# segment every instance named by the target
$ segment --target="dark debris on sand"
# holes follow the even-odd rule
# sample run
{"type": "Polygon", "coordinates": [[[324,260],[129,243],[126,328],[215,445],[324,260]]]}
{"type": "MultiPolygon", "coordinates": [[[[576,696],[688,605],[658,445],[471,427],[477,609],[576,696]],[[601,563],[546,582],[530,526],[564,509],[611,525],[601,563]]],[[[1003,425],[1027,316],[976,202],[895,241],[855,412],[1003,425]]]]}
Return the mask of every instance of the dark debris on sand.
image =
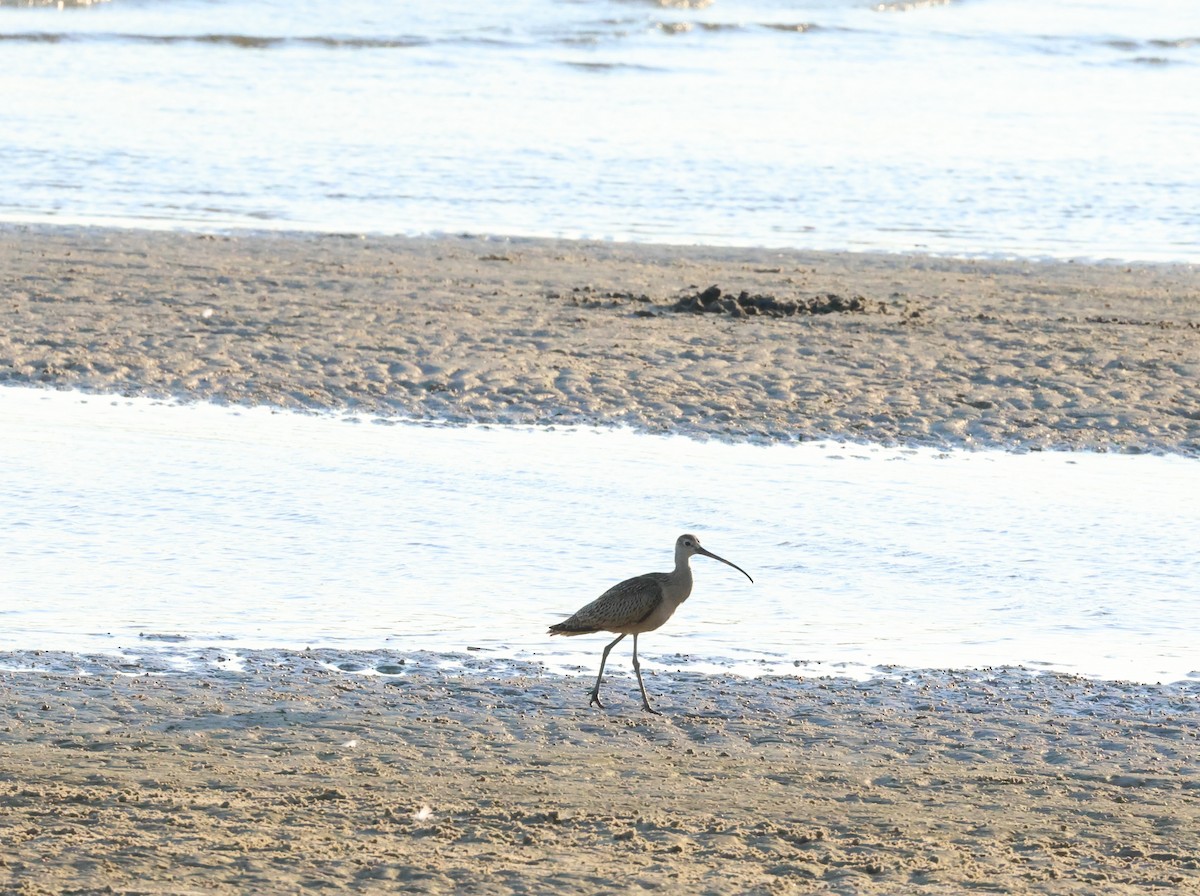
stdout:
{"type": "Polygon", "coordinates": [[[856,313],[887,314],[889,309],[885,303],[858,295],[848,297],[829,293],[809,298],[781,299],[773,295],[751,294],[743,290],[736,296],[731,293],[724,293],[718,286],[714,285],[698,293],[680,298],[671,307],[671,311],[682,312],[726,314],[736,317],[760,316],[775,317],[789,317],[799,315],[817,315],[835,313],[856,313]]]}

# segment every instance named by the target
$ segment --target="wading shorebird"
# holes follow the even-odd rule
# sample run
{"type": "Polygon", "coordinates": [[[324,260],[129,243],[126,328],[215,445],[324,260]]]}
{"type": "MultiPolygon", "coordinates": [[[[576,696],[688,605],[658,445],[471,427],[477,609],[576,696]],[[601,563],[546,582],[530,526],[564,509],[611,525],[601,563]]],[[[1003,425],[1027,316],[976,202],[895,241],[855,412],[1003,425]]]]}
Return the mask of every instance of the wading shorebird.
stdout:
{"type": "Polygon", "coordinates": [[[657,629],[666,622],[691,593],[693,581],[688,558],[698,554],[717,560],[736,569],[753,582],[749,574],[734,564],[703,548],[693,534],[683,534],[677,540],[675,546],[675,569],[670,573],[650,573],[634,577],[617,584],[563,622],[550,626],[549,633],[570,636],[606,631],[618,633],[618,637],[604,648],[596,683],[590,693],[590,704],[603,708],[598,695],[607,658],[611,649],[628,634],[633,634],[633,664],[646,713],[660,714],[650,705],[642,679],[637,653],[637,638],[639,634],[657,629]]]}

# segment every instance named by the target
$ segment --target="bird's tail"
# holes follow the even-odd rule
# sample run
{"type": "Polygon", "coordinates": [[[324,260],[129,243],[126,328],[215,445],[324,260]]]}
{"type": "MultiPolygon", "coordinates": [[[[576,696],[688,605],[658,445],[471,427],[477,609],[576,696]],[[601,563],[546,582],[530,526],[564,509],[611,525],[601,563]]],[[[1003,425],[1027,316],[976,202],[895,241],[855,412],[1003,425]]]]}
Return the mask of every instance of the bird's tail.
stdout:
{"type": "Polygon", "coordinates": [[[569,626],[567,622],[551,625],[548,630],[548,634],[570,636],[594,633],[600,629],[592,627],[581,627],[569,626]]]}

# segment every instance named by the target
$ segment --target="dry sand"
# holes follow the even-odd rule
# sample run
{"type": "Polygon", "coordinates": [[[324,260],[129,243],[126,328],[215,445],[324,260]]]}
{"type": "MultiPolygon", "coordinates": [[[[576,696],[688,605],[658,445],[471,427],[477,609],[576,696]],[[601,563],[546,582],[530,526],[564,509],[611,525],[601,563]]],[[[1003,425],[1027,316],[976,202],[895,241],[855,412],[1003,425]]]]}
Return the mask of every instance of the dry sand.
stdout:
{"type": "MultiPolygon", "coordinates": [[[[657,674],[648,681],[664,717],[641,714],[631,679],[613,669],[605,712],[586,707],[590,677],[558,678],[531,667],[442,668],[434,657],[263,653],[182,673],[155,666],[152,653],[130,662],[43,654],[0,657],[0,701],[0,893],[592,892],[745,893],[1200,893],[1200,684],[1145,687],[1022,673],[917,673],[867,682],[657,674]]],[[[888,442],[1200,452],[1200,274],[1193,266],[1106,266],[500,240],[201,235],[9,227],[0,231],[0,382],[458,420],[615,422],[734,438],[846,437],[888,442]],[[718,312],[670,310],[714,284],[742,300],[718,312]]]]}
{"type": "Polygon", "coordinates": [[[8,227],[0,232],[0,381],[309,408],[342,408],[452,421],[605,422],[731,437],[806,438],[834,436],[893,443],[1200,452],[1200,270],[1190,265],[1132,266],[969,261],[901,256],[636,246],[539,240],[429,239],[286,235],[234,236],[8,227]],[[866,310],[773,317],[670,311],[676,302],[712,286],[793,303],[821,296],[864,297],[866,310]]]}
{"type": "Polygon", "coordinates": [[[649,684],[667,715],[641,713],[633,680],[614,672],[605,713],[587,707],[589,678],[563,679],[526,668],[441,670],[436,657],[317,653],[246,654],[242,671],[137,676],[138,665],[56,656],[0,658],[36,670],[2,674],[4,712],[0,732],[0,888],[7,892],[249,893],[349,890],[358,892],[601,893],[1095,893],[1200,892],[1200,683],[1153,688],[1017,672],[911,674],[868,682],[654,674],[649,684]]]}

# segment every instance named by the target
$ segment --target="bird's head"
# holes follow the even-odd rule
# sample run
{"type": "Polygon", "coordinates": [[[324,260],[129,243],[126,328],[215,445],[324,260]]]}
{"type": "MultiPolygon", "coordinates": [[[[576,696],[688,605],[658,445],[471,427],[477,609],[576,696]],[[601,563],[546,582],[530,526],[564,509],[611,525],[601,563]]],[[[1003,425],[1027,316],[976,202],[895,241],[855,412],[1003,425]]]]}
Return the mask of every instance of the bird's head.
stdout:
{"type": "Polygon", "coordinates": [[[737,565],[709,551],[700,545],[699,539],[691,534],[684,534],[677,539],[676,548],[676,559],[686,559],[694,555],[702,555],[716,560],[742,572],[753,583],[752,577],[737,565]]]}

